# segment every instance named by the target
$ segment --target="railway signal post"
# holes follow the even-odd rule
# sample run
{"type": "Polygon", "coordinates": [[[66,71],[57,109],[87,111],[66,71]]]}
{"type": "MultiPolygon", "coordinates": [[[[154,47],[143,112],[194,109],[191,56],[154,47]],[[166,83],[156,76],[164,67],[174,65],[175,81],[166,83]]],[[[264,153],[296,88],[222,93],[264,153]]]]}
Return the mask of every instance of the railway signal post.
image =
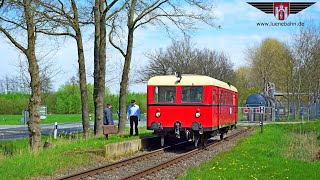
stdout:
{"type": "Polygon", "coordinates": [[[261,133],[263,133],[263,123],[264,115],[265,107],[263,106],[259,106],[260,114],[260,124],[259,124],[261,128],[261,133]]]}

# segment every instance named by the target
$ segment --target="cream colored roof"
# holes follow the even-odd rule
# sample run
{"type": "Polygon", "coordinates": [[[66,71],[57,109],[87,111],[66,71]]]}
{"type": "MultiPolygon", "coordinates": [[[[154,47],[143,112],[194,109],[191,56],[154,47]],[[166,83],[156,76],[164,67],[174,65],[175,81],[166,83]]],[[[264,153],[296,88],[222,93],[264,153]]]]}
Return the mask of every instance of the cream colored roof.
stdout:
{"type": "Polygon", "coordinates": [[[163,86],[195,86],[212,85],[231,90],[237,92],[237,90],[234,86],[230,85],[230,86],[226,83],[221,81],[207,76],[199,75],[184,75],[183,73],[181,81],[178,84],[177,79],[177,77],[173,75],[169,75],[157,76],[153,77],[148,81],[148,85],[163,86]]]}

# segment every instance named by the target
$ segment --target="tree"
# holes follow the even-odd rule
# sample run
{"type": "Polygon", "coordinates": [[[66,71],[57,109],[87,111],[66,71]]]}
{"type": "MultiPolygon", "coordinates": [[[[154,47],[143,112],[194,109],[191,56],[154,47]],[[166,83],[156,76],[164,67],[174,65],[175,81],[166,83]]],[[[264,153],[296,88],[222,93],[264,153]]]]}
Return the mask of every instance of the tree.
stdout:
{"type": "Polygon", "coordinates": [[[105,94],[106,72],[106,22],[110,20],[112,17],[123,9],[127,3],[128,0],[121,4],[117,0],[113,0],[109,3],[108,1],[104,0],[95,0],[95,4],[93,9],[94,13],[95,36],[94,41],[94,90],[93,94],[95,114],[95,119],[94,132],[96,136],[103,136],[103,131],[102,127],[103,123],[103,109],[104,111],[103,103],[105,94]]]}
{"type": "Polygon", "coordinates": [[[238,91],[238,105],[241,106],[245,106],[247,97],[253,93],[259,93],[260,90],[261,89],[253,86],[252,79],[250,75],[250,67],[243,66],[238,68],[235,71],[235,77],[234,84],[238,91]]]}
{"type": "Polygon", "coordinates": [[[254,86],[258,88],[263,88],[266,81],[275,83],[278,90],[282,90],[287,89],[286,85],[289,85],[283,83],[284,80],[290,77],[290,73],[292,72],[293,64],[289,49],[281,42],[277,40],[268,38],[263,40],[261,44],[248,50],[247,53],[247,58],[249,62],[250,66],[250,76],[252,80],[254,86]],[[285,74],[283,73],[285,70],[285,74]]]}
{"type": "Polygon", "coordinates": [[[29,141],[30,149],[36,151],[40,149],[41,145],[41,135],[40,116],[40,112],[39,112],[41,100],[40,82],[39,71],[39,67],[36,55],[36,26],[42,21],[37,18],[38,14],[34,11],[39,8],[39,7],[37,2],[32,0],[25,0],[21,1],[17,0],[10,1],[4,2],[0,12],[0,32],[5,35],[10,42],[25,55],[28,61],[28,69],[30,76],[31,80],[30,84],[31,90],[31,94],[29,103],[28,107],[29,113],[28,129],[30,134],[29,135],[29,141]],[[22,42],[18,41],[24,38],[21,38],[19,32],[27,38],[22,42]],[[24,46],[26,43],[26,47],[24,46]]]}
{"type": "MultiPolygon", "coordinates": [[[[295,64],[293,60],[292,55],[289,48],[283,43],[275,39],[267,38],[261,42],[261,44],[248,50],[247,57],[249,61],[250,67],[249,73],[251,78],[251,82],[253,82],[253,87],[259,89],[263,91],[265,87],[265,82],[271,82],[275,83],[277,92],[281,92],[286,93],[286,97],[295,97],[289,94],[294,93],[292,88],[294,87],[294,74],[295,64]]],[[[286,98],[289,108],[290,104],[290,99],[286,98]]]]}
{"type": "Polygon", "coordinates": [[[141,77],[140,81],[145,82],[154,76],[158,75],[162,75],[173,74],[176,72],[180,72],[184,74],[193,74],[206,75],[218,79],[229,82],[233,79],[234,73],[233,69],[233,65],[230,59],[222,52],[218,52],[213,50],[207,49],[201,49],[195,48],[195,44],[191,42],[190,38],[187,37],[180,41],[173,41],[171,45],[164,50],[160,49],[152,54],[148,54],[147,56],[149,60],[147,65],[141,69],[140,73],[141,77]]]}
{"type": "MultiPolygon", "coordinates": [[[[53,90],[53,78],[61,72],[62,71],[57,68],[55,68],[55,63],[51,60],[42,60],[38,58],[39,65],[40,81],[40,88],[42,96],[43,97],[44,97],[53,90]]],[[[19,87],[19,92],[28,93],[30,93],[30,87],[27,86],[30,84],[30,78],[27,74],[27,71],[28,63],[20,60],[19,63],[18,67],[20,72],[20,76],[13,77],[17,82],[17,87],[19,87]]]]}
{"type": "Polygon", "coordinates": [[[187,0],[183,1],[173,0],[154,0],[150,1],[144,0],[139,1],[135,0],[130,0],[126,7],[124,16],[119,15],[114,17],[111,26],[111,30],[109,34],[109,40],[113,47],[119,51],[124,58],[124,65],[120,85],[120,91],[119,102],[120,110],[119,133],[125,133],[126,109],[126,102],[127,88],[129,80],[129,75],[132,56],[133,48],[134,32],[137,28],[145,26],[149,24],[156,24],[164,26],[168,31],[169,29],[167,22],[164,22],[164,19],[168,20],[184,33],[195,28],[198,22],[203,22],[210,25],[213,25],[212,20],[214,19],[211,12],[213,3],[211,1],[199,0],[187,0]],[[126,18],[126,38],[125,49],[122,49],[120,45],[114,42],[113,36],[117,34],[117,27],[123,30],[121,25],[118,24],[124,21],[121,20],[126,18]]]}
{"type": "Polygon", "coordinates": [[[87,85],[85,63],[84,50],[82,37],[81,26],[81,21],[86,15],[85,13],[81,14],[83,16],[80,16],[77,4],[74,0],[63,1],[59,0],[53,1],[49,0],[47,1],[42,1],[41,5],[43,8],[41,15],[48,21],[47,29],[43,30],[38,30],[38,32],[49,35],[58,36],[67,36],[71,37],[76,40],[78,52],[78,63],[79,71],[80,85],[82,112],[82,121],[84,134],[85,138],[90,136],[89,109],[88,102],[87,85]]]}
{"type": "Polygon", "coordinates": [[[293,80],[294,78],[292,92],[297,95],[292,97],[292,101],[297,102],[298,106],[297,107],[301,106],[302,99],[302,94],[307,94],[306,102],[316,101],[318,95],[320,91],[320,75],[319,77],[320,71],[319,72],[320,64],[320,31],[318,26],[311,24],[307,27],[301,27],[298,33],[292,35],[293,41],[291,45],[291,52],[294,61],[293,80]]]}

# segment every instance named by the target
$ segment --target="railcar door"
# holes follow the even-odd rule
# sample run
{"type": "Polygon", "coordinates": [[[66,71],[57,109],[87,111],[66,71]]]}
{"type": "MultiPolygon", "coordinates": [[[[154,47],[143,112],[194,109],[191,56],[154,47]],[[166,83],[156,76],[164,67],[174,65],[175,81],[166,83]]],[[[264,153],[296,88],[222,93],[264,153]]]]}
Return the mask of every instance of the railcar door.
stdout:
{"type": "Polygon", "coordinates": [[[218,115],[219,119],[219,125],[220,127],[223,123],[224,116],[223,113],[223,90],[219,88],[219,104],[218,109],[219,109],[218,113],[219,111],[219,117],[218,115]]]}
{"type": "Polygon", "coordinates": [[[212,96],[212,127],[215,128],[213,127],[218,127],[219,125],[219,107],[218,92],[219,92],[217,88],[213,87],[212,96]]]}
{"type": "Polygon", "coordinates": [[[228,118],[228,114],[227,114],[229,111],[228,106],[226,102],[227,98],[227,94],[225,90],[223,89],[221,89],[220,94],[221,92],[220,97],[220,119],[219,117],[220,121],[220,126],[226,124],[226,119],[228,118]]]}
{"type": "Polygon", "coordinates": [[[233,92],[233,100],[234,114],[234,122],[237,122],[238,116],[238,108],[237,93],[235,92],[233,92]]]}

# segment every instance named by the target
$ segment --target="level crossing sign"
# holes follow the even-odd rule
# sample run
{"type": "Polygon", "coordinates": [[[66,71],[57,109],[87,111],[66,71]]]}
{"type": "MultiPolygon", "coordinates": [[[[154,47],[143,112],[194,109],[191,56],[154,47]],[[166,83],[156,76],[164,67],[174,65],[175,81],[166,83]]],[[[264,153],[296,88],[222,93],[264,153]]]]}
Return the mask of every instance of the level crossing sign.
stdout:
{"type": "Polygon", "coordinates": [[[259,106],[260,114],[264,114],[265,110],[265,106],[259,106]]]}

